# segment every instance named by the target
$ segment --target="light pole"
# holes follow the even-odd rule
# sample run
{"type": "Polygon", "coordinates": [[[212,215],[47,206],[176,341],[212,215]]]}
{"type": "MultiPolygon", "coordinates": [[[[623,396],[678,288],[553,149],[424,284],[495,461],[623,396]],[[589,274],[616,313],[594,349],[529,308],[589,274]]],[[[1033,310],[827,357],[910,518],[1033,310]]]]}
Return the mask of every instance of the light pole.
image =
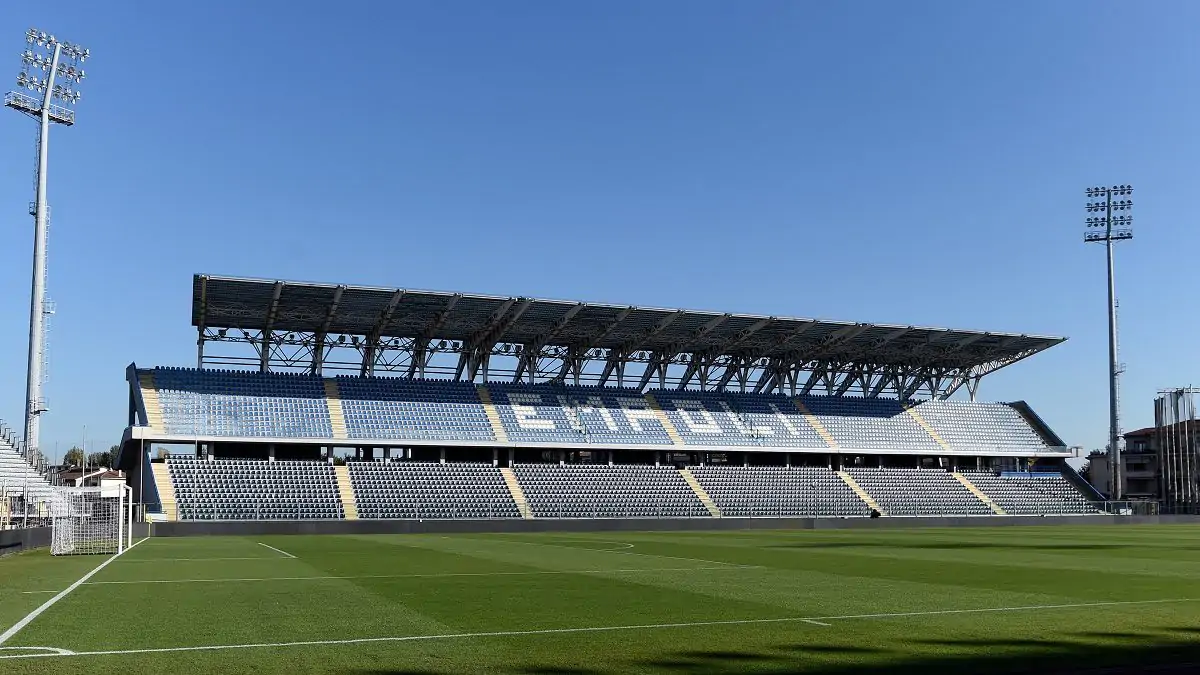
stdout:
{"type": "Polygon", "coordinates": [[[1126,197],[1131,195],[1133,190],[1128,184],[1115,186],[1087,188],[1086,193],[1089,199],[1086,208],[1090,215],[1086,221],[1085,242],[1102,242],[1106,245],[1108,282],[1109,374],[1109,451],[1110,499],[1118,500],[1122,497],[1119,406],[1119,375],[1121,371],[1118,361],[1116,297],[1114,273],[1114,255],[1113,246],[1116,241],[1132,239],[1132,201],[1128,199],[1114,200],[1114,197],[1126,197]]]}
{"type": "Polygon", "coordinates": [[[77,88],[86,75],[80,65],[90,56],[90,51],[41,31],[31,29],[26,32],[26,47],[22,55],[22,68],[16,80],[19,87],[39,95],[41,100],[23,91],[8,92],[5,97],[5,105],[39,120],[36,198],[31,214],[35,216],[35,228],[29,338],[25,432],[25,450],[28,458],[35,458],[39,449],[39,418],[47,409],[42,391],[45,361],[45,320],[52,310],[46,299],[46,252],[49,211],[47,196],[48,137],[51,123],[72,126],[75,120],[74,106],[81,99],[77,88]]]}

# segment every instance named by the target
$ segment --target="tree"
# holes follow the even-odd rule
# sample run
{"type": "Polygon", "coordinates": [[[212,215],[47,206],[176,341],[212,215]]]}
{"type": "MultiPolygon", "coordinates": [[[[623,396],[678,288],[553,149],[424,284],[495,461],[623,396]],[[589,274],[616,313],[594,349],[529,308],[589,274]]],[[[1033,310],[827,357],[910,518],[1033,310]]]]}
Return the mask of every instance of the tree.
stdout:
{"type": "Polygon", "coordinates": [[[160,460],[165,460],[170,454],[168,449],[159,446],[156,450],[155,457],[160,460]]]}
{"type": "Polygon", "coordinates": [[[69,466],[82,467],[85,459],[85,454],[83,450],[77,447],[73,447],[64,455],[64,464],[69,466]]]}
{"type": "Polygon", "coordinates": [[[116,454],[111,450],[89,454],[87,460],[89,467],[104,468],[111,468],[116,454]]]}

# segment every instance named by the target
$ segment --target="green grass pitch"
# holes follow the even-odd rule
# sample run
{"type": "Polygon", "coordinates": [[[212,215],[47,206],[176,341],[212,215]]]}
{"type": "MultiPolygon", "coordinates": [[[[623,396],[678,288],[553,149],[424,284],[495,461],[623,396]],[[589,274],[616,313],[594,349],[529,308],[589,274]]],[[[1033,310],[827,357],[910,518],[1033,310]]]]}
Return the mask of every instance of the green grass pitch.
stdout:
{"type": "MultiPolygon", "coordinates": [[[[126,553],[28,623],[0,647],[0,673],[475,673],[821,673],[1138,672],[1153,664],[1189,664],[1155,672],[1200,672],[1200,528],[1188,526],[1138,527],[1083,526],[918,530],[460,535],[320,536],[148,539],[126,553]]],[[[36,552],[0,559],[0,633],[6,630],[105,560],[99,557],[59,558],[36,552]]]]}

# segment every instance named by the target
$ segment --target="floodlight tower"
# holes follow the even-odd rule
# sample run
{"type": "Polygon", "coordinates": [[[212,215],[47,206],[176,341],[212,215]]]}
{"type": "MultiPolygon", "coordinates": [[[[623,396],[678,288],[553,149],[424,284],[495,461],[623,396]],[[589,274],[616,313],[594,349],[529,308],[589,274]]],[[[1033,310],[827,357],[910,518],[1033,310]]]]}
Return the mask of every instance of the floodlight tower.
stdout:
{"type": "Polygon", "coordinates": [[[1131,196],[1133,189],[1129,184],[1109,187],[1095,187],[1085,190],[1089,200],[1086,207],[1088,214],[1095,214],[1086,218],[1085,242],[1105,242],[1107,257],[1108,290],[1109,358],[1109,453],[1110,499],[1116,500],[1122,497],[1121,473],[1119,402],[1119,377],[1121,369],[1118,363],[1117,326],[1117,310],[1114,273],[1114,242],[1132,239],[1132,200],[1113,198],[1131,196]]]}
{"type": "Polygon", "coordinates": [[[53,35],[31,28],[26,34],[26,47],[22,55],[22,68],[16,79],[19,87],[40,96],[40,100],[24,91],[9,92],[5,97],[5,105],[38,120],[40,124],[38,138],[38,165],[36,177],[36,198],[31,214],[35,219],[35,224],[26,401],[25,444],[27,456],[33,457],[39,447],[39,417],[47,410],[42,392],[45,360],[45,319],[51,309],[46,300],[46,251],[49,210],[47,198],[48,135],[51,123],[72,126],[75,120],[74,106],[81,99],[77,88],[86,76],[81,64],[90,56],[90,51],[78,45],[62,41],[53,35]]]}

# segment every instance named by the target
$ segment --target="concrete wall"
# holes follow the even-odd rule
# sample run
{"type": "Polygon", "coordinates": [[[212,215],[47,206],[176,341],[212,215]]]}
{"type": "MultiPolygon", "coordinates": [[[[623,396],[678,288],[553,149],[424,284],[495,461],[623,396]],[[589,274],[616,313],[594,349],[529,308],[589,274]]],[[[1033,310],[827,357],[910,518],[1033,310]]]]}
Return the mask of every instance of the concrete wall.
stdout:
{"type": "Polygon", "coordinates": [[[998,516],[994,517],[973,517],[818,519],[794,518],[746,519],[736,518],[659,519],[497,520],[339,520],[317,521],[225,521],[156,523],[151,526],[151,536],[166,537],[220,535],[242,536],[261,535],[319,534],[486,533],[678,531],[781,529],[791,530],[932,528],[943,527],[1048,526],[1085,526],[1159,524],[1200,524],[1200,516],[1159,516],[1013,517],[998,516]]]}
{"type": "Polygon", "coordinates": [[[0,556],[8,555],[35,548],[49,547],[51,542],[51,529],[47,527],[10,530],[0,530],[0,556]]]}

